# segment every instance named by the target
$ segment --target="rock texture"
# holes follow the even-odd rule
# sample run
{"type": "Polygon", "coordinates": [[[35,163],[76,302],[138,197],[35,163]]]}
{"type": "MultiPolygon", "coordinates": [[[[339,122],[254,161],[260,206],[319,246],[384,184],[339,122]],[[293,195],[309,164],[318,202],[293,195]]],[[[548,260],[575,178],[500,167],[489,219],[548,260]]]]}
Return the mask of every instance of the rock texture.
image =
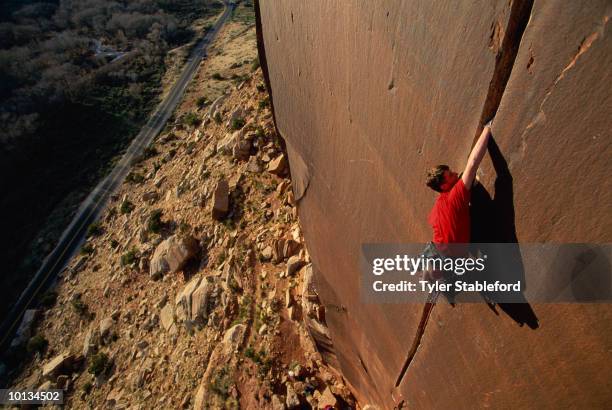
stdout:
{"type": "Polygon", "coordinates": [[[294,192],[311,257],[319,296],[326,307],[325,316],[339,368],[363,404],[376,403],[387,409],[403,401],[410,408],[494,406],[530,408],[541,402],[553,407],[605,407],[612,399],[609,387],[612,337],[612,309],[607,305],[550,305],[497,307],[497,315],[484,305],[389,306],[361,304],[359,294],[359,250],[362,242],[425,242],[432,236],[426,218],[436,196],[423,183],[426,168],[441,163],[462,167],[483,122],[495,113],[494,141],[480,173],[486,195],[494,199],[489,210],[500,226],[480,238],[493,242],[611,242],[612,221],[608,216],[612,193],[607,163],[611,155],[609,122],[612,112],[610,93],[612,42],[607,32],[611,11],[608,1],[595,1],[584,4],[556,1],[470,2],[452,3],[392,0],[380,2],[256,2],[260,59],[270,92],[276,125],[286,144],[294,192]]]}
{"type": "Polygon", "coordinates": [[[159,244],[154,253],[150,265],[150,275],[154,277],[163,275],[168,272],[176,272],[182,268],[189,260],[196,256],[199,249],[199,246],[196,240],[190,236],[183,237],[179,236],[172,236],[159,244]]]}

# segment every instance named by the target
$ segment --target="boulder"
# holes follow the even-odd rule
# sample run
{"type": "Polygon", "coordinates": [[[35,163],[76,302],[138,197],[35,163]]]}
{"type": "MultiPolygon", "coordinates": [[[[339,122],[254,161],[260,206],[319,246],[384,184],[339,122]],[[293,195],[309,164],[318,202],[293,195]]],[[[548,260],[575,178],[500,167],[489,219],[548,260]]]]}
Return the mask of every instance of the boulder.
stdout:
{"type": "Polygon", "coordinates": [[[42,371],[42,377],[46,379],[50,379],[60,374],[70,372],[74,357],[67,352],[65,352],[56,356],[43,366],[42,371]]]}
{"type": "Polygon", "coordinates": [[[303,266],[305,265],[305,262],[297,256],[292,256],[288,259],[287,264],[287,276],[291,276],[292,275],[296,272],[303,266]]]}
{"type": "Polygon", "coordinates": [[[261,256],[264,261],[268,261],[272,259],[273,255],[273,250],[271,246],[266,246],[263,250],[261,256]]]}
{"type": "Polygon", "coordinates": [[[170,272],[174,273],[182,269],[186,262],[195,257],[199,250],[198,242],[191,236],[182,237],[182,236],[173,235],[162,242],[156,248],[150,263],[149,272],[152,277],[158,277],[170,272]]]}
{"type": "Polygon", "coordinates": [[[263,170],[256,156],[251,156],[247,164],[246,171],[252,173],[259,173],[263,170]]]}
{"type": "Polygon", "coordinates": [[[104,339],[110,334],[110,331],[113,325],[113,319],[109,317],[102,320],[99,325],[99,333],[101,338],[104,339]]]}
{"type": "Polygon", "coordinates": [[[236,131],[232,136],[232,155],[234,159],[239,160],[245,160],[249,159],[251,147],[252,146],[251,139],[244,137],[244,133],[240,131],[236,131]]]}
{"type": "Polygon", "coordinates": [[[222,350],[228,358],[242,343],[246,328],[246,325],[242,324],[236,324],[225,332],[222,342],[222,350]]]}
{"type": "Polygon", "coordinates": [[[150,204],[151,204],[158,200],[159,199],[159,195],[158,192],[154,191],[146,191],[142,196],[142,200],[150,204]]]}
{"type": "Polygon", "coordinates": [[[336,404],[337,404],[337,400],[333,393],[331,391],[330,387],[328,386],[321,395],[318,401],[318,409],[323,410],[327,408],[335,408],[336,404]]]}
{"type": "Polygon", "coordinates": [[[196,320],[201,319],[206,320],[208,315],[208,308],[211,301],[212,293],[214,289],[214,285],[206,280],[204,280],[193,293],[191,297],[191,319],[195,321],[196,320]]]}
{"type": "Polygon", "coordinates": [[[229,211],[229,183],[224,179],[218,180],[218,182],[213,193],[212,212],[212,217],[217,220],[221,220],[226,217],[226,216],[229,211]]]}
{"type": "Polygon", "coordinates": [[[97,344],[97,335],[93,326],[90,326],[88,330],[85,335],[83,343],[83,349],[82,353],[83,357],[87,358],[95,349],[97,344]]]}
{"type": "Polygon", "coordinates": [[[183,320],[187,319],[191,319],[192,315],[192,296],[195,291],[200,283],[202,277],[195,277],[186,285],[182,292],[178,294],[175,300],[175,304],[182,309],[177,309],[177,318],[183,320]]]}
{"type": "Polygon", "coordinates": [[[284,154],[282,154],[277,157],[269,162],[268,165],[268,172],[278,176],[283,176],[285,173],[287,169],[287,163],[286,158],[284,154]]]}
{"type": "Polygon", "coordinates": [[[297,394],[291,385],[291,384],[287,383],[287,388],[286,405],[288,409],[295,409],[300,407],[300,402],[299,398],[297,394]]]}
{"type": "Polygon", "coordinates": [[[217,143],[216,148],[216,152],[218,152],[224,154],[231,154],[234,143],[234,134],[228,133],[224,138],[217,143]]]}
{"type": "Polygon", "coordinates": [[[163,327],[166,331],[170,330],[170,329],[174,323],[174,313],[173,308],[170,304],[167,304],[161,309],[160,313],[160,317],[161,323],[163,327]]]}
{"type": "Polygon", "coordinates": [[[288,258],[297,254],[300,250],[300,244],[294,240],[293,239],[289,239],[284,242],[282,255],[284,258],[288,258]]]}

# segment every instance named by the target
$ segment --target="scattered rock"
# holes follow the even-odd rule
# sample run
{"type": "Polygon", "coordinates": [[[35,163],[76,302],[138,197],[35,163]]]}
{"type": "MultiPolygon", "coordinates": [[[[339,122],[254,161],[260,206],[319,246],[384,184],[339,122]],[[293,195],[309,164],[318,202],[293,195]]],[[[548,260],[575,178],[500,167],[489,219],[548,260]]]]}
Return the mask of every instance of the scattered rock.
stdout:
{"type": "Polygon", "coordinates": [[[270,246],[268,246],[264,248],[261,255],[263,260],[266,261],[268,261],[272,259],[273,255],[273,248],[270,246]]]}
{"type": "Polygon", "coordinates": [[[284,154],[282,154],[268,163],[268,172],[278,176],[282,176],[285,174],[287,167],[287,162],[284,154]]]}
{"type": "Polygon", "coordinates": [[[290,185],[290,180],[286,179],[284,179],[277,185],[276,192],[279,197],[281,197],[290,185]]]}
{"type": "Polygon", "coordinates": [[[163,308],[166,304],[168,302],[169,298],[167,294],[164,294],[161,299],[157,302],[156,307],[159,309],[163,308]]]}
{"type": "Polygon", "coordinates": [[[295,306],[292,306],[288,308],[288,313],[289,319],[293,321],[297,320],[297,311],[295,306]]]}
{"type": "Polygon", "coordinates": [[[297,256],[291,256],[287,262],[287,276],[291,276],[303,266],[306,263],[297,256]]]}
{"type": "Polygon", "coordinates": [[[36,389],[39,391],[45,391],[50,390],[55,388],[55,384],[52,382],[48,380],[43,383],[36,389]]]}
{"type": "Polygon", "coordinates": [[[274,394],[272,397],[271,402],[272,410],[285,410],[286,408],[285,404],[283,401],[278,395],[274,394]]]}
{"type": "Polygon", "coordinates": [[[237,349],[242,342],[243,337],[246,329],[246,325],[242,324],[236,324],[225,332],[222,343],[224,347],[224,352],[232,352],[237,349]]]}
{"type": "Polygon", "coordinates": [[[204,280],[193,293],[191,297],[191,319],[195,321],[199,319],[206,320],[208,315],[208,310],[210,303],[212,290],[213,292],[214,285],[206,280],[204,280]]]}
{"type": "MultiPolygon", "coordinates": [[[[70,379],[68,375],[61,375],[57,377],[56,382],[57,388],[60,389],[68,390],[70,379]]],[[[43,390],[50,390],[48,389],[40,389],[43,390]]]]}
{"type": "Polygon", "coordinates": [[[212,217],[217,220],[221,220],[224,219],[229,211],[229,183],[224,179],[220,179],[217,184],[213,194],[212,211],[212,217]]]}
{"type": "Polygon", "coordinates": [[[292,239],[289,239],[284,242],[282,254],[283,258],[290,258],[290,257],[295,255],[299,252],[300,248],[300,244],[296,241],[292,239]]]}
{"type": "Polygon", "coordinates": [[[189,393],[187,393],[184,397],[180,404],[180,408],[182,408],[184,409],[189,407],[189,404],[191,400],[191,394],[189,393]]]}
{"type": "Polygon", "coordinates": [[[83,343],[83,349],[82,354],[86,359],[89,355],[95,351],[97,345],[96,338],[95,328],[91,325],[85,335],[83,343]]]}
{"type": "Polygon", "coordinates": [[[159,195],[158,192],[154,191],[146,191],[142,196],[142,200],[150,204],[152,204],[159,199],[159,195]]]}
{"type": "Polygon", "coordinates": [[[156,188],[160,188],[162,184],[166,181],[167,177],[165,175],[156,178],[153,183],[156,188]]]}
{"type": "Polygon", "coordinates": [[[217,143],[216,147],[216,151],[223,154],[230,154],[234,145],[235,141],[235,137],[236,133],[240,134],[240,130],[235,133],[229,133],[221,140],[217,143]]]}
{"type": "Polygon", "coordinates": [[[256,156],[251,156],[247,164],[246,171],[252,173],[261,173],[262,171],[262,167],[259,163],[259,161],[256,156]]]}
{"type": "Polygon", "coordinates": [[[292,303],[292,299],[290,289],[288,288],[286,289],[285,298],[285,308],[289,308],[290,307],[292,303]]]}
{"type": "Polygon", "coordinates": [[[150,263],[149,273],[154,278],[162,276],[166,273],[170,272],[174,273],[181,269],[188,261],[196,256],[199,250],[198,242],[191,236],[182,237],[174,235],[161,242],[156,248],[150,263]]]}
{"type": "Polygon", "coordinates": [[[337,403],[337,399],[336,398],[328,386],[321,395],[318,401],[318,409],[323,410],[329,407],[334,408],[336,408],[335,407],[337,403]]]}
{"type": "Polygon", "coordinates": [[[43,366],[42,371],[42,377],[46,379],[51,379],[56,376],[60,374],[64,374],[70,371],[74,358],[74,357],[67,352],[65,352],[56,356],[43,366]]]}
{"type": "Polygon", "coordinates": [[[182,320],[191,319],[192,315],[192,296],[195,291],[200,283],[201,277],[198,276],[192,279],[185,287],[182,292],[178,294],[175,300],[175,305],[177,305],[177,319],[182,320]]]}
{"type": "Polygon", "coordinates": [[[171,305],[168,304],[161,310],[160,315],[160,319],[163,327],[167,332],[173,326],[174,322],[174,313],[173,309],[171,305]]]}
{"type": "Polygon", "coordinates": [[[108,336],[113,325],[113,319],[109,317],[102,320],[99,325],[99,333],[101,338],[104,339],[108,336]]]}
{"type": "Polygon", "coordinates": [[[289,382],[286,384],[287,388],[287,393],[286,402],[285,402],[288,409],[294,409],[299,408],[300,404],[300,402],[299,398],[297,394],[289,382]]]}
{"type": "Polygon", "coordinates": [[[233,134],[233,138],[232,153],[233,158],[240,161],[249,159],[250,152],[251,148],[251,140],[244,137],[242,132],[237,131],[233,134]]]}

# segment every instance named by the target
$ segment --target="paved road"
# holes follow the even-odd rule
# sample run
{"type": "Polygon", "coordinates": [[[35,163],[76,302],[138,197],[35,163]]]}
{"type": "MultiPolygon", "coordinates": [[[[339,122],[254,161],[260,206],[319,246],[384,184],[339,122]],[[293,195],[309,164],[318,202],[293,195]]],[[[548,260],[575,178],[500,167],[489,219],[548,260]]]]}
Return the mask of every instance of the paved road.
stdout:
{"type": "Polygon", "coordinates": [[[200,63],[205,56],[207,47],[213,40],[236,6],[234,1],[225,2],[225,10],[213,26],[194,48],[186,63],[180,77],[176,82],[167,96],[159,105],[140,132],[134,139],[121,159],[109,175],[98,184],[81,205],[75,216],[68,227],[63,233],[56,247],[46,258],[34,277],[4,320],[0,328],[1,341],[0,347],[4,352],[18,326],[24,311],[33,305],[36,297],[41,290],[45,290],[62,270],[83,242],[89,225],[97,220],[101,212],[105,207],[109,198],[123,182],[133,163],[158,134],[182,99],[185,89],[192,79],[200,63]]]}

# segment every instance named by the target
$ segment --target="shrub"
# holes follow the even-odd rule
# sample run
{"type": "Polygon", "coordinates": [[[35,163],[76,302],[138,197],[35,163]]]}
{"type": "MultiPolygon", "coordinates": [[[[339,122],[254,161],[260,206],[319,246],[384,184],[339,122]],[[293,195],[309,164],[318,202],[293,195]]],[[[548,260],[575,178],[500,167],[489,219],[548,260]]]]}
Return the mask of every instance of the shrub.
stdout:
{"type": "Polygon", "coordinates": [[[143,156],[146,160],[155,156],[159,153],[156,148],[152,146],[149,146],[145,148],[143,152],[143,156]]]}
{"type": "Polygon", "coordinates": [[[203,96],[201,96],[197,99],[196,103],[199,108],[200,108],[204,107],[208,103],[207,99],[203,96]]]}
{"type": "Polygon", "coordinates": [[[135,172],[131,172],[126,176],[126,180],[129,184],[130,183],[138,184],[143,182],[145,177],[140,174],[135,172]]]}
{"type": "Polygon", "coordinates": [[[259,92],[264,92],[265,90],[265,85],[262,83],[258,83],[256,87],[259,92]]]}
{"type": "Polygon", "coordinates": [[[231,128],[234,130],[238,130],[242,128],[245,124],[245,120],[243,118],[239,117],[238,118],[234,118],[231,123],[231,128]]]}
{"type": "Polygon", "coordinates": [[[183,221],[181,221],[181,222],[179,225],[179,232],[185,234],[189,232],[191,228],[191,227],[187,222],[183,221]]]}
{"type": "Polygon", "coordinates": [[[218,72],[216,72],[212,74],[211,78],[219,81],[224,80],[224,77],[218,72]]]}
{"type": "Polygon", "coordinates": [[[100,352],[93,356],[90,362],[88,369],[89,373],[97,376],[103,373],[109,366],[109,359],[107,354],[103,352],[100,352]]]}
{"type": "Polygon", "coordinates": [[[40,305],[45,308],[49,308],[53,306],[55,303],[57,299],[57,293],[53,291],[48,291],[42,295],[40,301],[40,305]]]}
{"type": "Polygon", "coordinates": [[[121,214],[128,214],[132,212],[135,208],[135,207],[130,201],[126,199],[121,203],[120,210],[121,214]]]}
{"type": "Polygon", "coordinates": [[[270,102],[268,97],[264,97],[266,98],[260,99],[258,105],[260,109],[262,109],[266,108],[270,106],[270,102]]]}
{"type": "Polygon", "coordinates": [[[254,59],[251,64],[251,71],[253,72],[257,70],[260,66],[260,62],[258,57],[254,59]]]}
{"type": "Polygon", "coordinates": [[[217,124],[220,124],[222,122],[222,118],[220,113],[218,112],[216,112],[214,116],[214,119],[217,124]]]}
{"type": "Polygon", "coordinates": [[[74,309],[79,316],[86,316],[88,312],[88,308],[86,304],[79,298],[74,298],[71,303],[74,309]]]}
{"type": "Polygon", "coordinates": [[[219,370],[216,374],[214,378],[210,383],[210,391],[226,400],[229,396],[229,391],[232,384],[227,365],[219,370]]]}
{"type": "Polygon", "coordinates": [[[100,222],[95,222],[91,224],[90,224],[87,231],[87,235],[88,237],[93,236],[98,236],[102,234],[103,232],[102,226],[101,226],[100,222]]]}
{"type": "Polygon", "coordinates": [[[195,113],[191,112],[190,112],[185,115],[183,119],[186,125],[194,127],[200,124],[201,120],[200,119],[195,113]]]}
{"type": "Polygon", "coordinates": [[[94,251],[93,247],[91,243],[86,243],[81,247],[80,252],[80,254],[85,255],[89,255],[93,253],[94,251]]]}
{"type": "Polygon", "coordinates": [[[151,213],[147,221],[147,228],[148,232],[154,233],[158,233],[162,230],[163,225],[161,221],[162,211],[158,209],[151,211],[151,213]]]}
{"type": "Polygon", "coordinates": [[[88,382],[85,382],[82,388],[82,389],[86,394],[90,393],[91,389],[92,389],[93,385],[91,381],[86,381],[88,382]]]}
{"type": "Polygon", "coordinates": [[[28,352],[31,353],[39,352],[42,353],[47,346],[48,345],[48,341],[41,335],[35,335],[35,336],[29,339],[26,347],[28,352]]]}
{"type": "Polygon", "coordinates": [[[124,266],[131,265],[135,264],[138,258],[138,255],[136,249],[131,249],[131,250],[127,252],[121,256],[121,265],[124,266]]]}

